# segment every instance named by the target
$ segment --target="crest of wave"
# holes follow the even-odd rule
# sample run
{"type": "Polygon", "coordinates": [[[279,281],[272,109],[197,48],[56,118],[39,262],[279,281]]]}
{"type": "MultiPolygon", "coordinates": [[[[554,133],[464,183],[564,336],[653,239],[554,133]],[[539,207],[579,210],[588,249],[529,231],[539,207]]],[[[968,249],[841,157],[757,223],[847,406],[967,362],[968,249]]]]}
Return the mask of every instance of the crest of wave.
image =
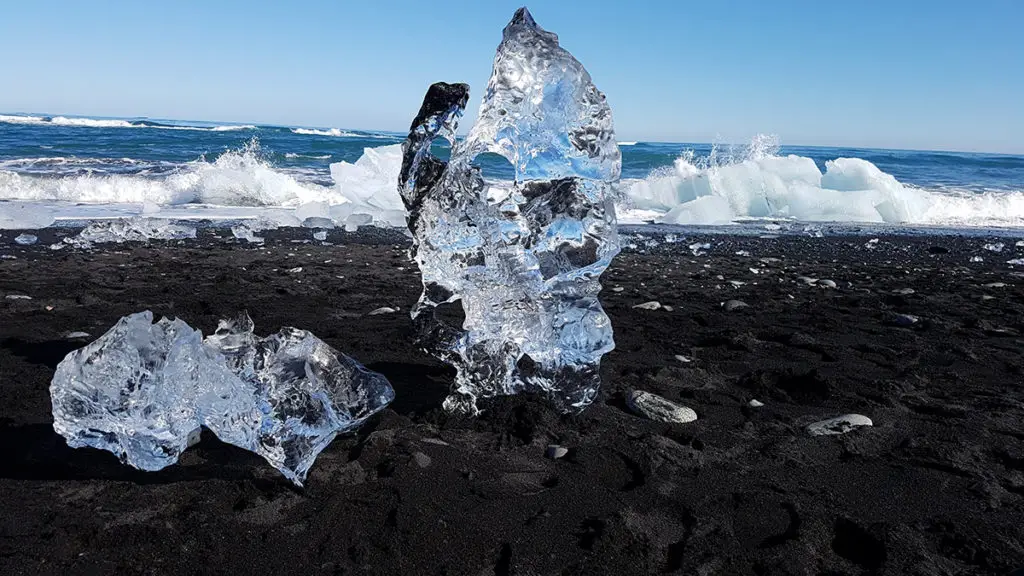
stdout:
{"type": "Polygon", "coordinates": [[[1017,193],[975,193],[941,192],[905,185],[867,160],[856,158],[838,158],[826,161],[824,173],[811,158],[795,155],[781,155],[778,138],[759,134],[748,145],[736,148],[715,146],[707,157],[697,157],[691,149],[677,158],[672,168],[656,171],[646,179],[633,182],[627,192],[631,207],[660,214],[659,222],[677,224],[723,224],[746,218],[790,218],[807,221],[863,222],[898,224],[967,224],[976,225],[1018,223],[1024,220],[1024,195],[1017,193]]]}

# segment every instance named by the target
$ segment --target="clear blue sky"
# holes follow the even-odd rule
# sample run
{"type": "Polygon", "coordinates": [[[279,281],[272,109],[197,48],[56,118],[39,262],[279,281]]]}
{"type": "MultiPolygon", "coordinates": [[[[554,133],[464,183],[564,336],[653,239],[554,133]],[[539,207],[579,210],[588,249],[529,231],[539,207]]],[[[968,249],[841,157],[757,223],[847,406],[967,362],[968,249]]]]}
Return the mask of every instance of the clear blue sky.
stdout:
{"type": "MultiPolygon", "coordinates": [[[[581,60],[610,100],[621,140],[742,141],[759,132],[778,134],[784,143],[1024,152],[1024,0],[865,0],[835,2],[824,0],[651,0],[613,1],[539,0],[528,4],[540,25],[560,35],[562,44],[581,60]]],[[[405,130],[431,81],[466,81],[472,84],[474,105],[463,128],[473,119],[503,27],[521,1],[342,0],[182,0],[166,1],[0,0],[0,49],[4,62],[0,80],[0,111],[228,121],[389,130],[405,130]]]]}

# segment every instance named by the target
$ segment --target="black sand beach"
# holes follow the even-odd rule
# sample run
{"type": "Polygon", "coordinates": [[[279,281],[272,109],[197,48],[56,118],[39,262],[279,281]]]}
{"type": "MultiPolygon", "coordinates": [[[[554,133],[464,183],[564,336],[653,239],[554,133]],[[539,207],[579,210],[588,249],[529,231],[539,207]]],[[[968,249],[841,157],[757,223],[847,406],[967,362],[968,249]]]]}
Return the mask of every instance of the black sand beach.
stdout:
{"type": "Polygon", "coordinates": [[[783,237],[689,236],[682,242],[626,250],[603,278],[602,300],[614,324],[617,347],[602,363],[604,386],[596,403],[579,416],[561,417],[536,398],[498,400],[477,420],[449,418],[439,408],[453,372],[413,346],[409,311],[421,288],[403,236],[366,229],[358,235],[331,230],[327,245],[309,241],[309,230],[270,231],[265,249],[237,242],[222,231],[203,229],[197,241],[103,246],[94,251],[48,250],[60,230],[48,229],[35,247],[16,246],[7,230],[0,239],[0,480],[0,574],[386,574],[390,575],[711,574],[1007,574],[1024,565],[1024,269],[1004,263],[1023,254],[1010,240],[1001,254],[985,251],[983,239],[960,237],[883,237],[869,247],[870,236],[783,237]],[[51,427],[49,381],[63,355],[104,333],[120,316],[146,309],[180,318],[209,334],[218,319],[246,308],[263,335],[287,324],[307,329],[391,379],[399,397],[354,436],[338,438],[318,459],[303,490],[297,490],[263,460],[207,436],[174,466],[154,474],[131,470],[103,451],[69,449],[51,427]],[[685,425],[658,424],[629,413],[623,398],[630,388],[650,391],[695,409],[700,419],[685,425]],[[875,426],[832,437],[811,437],[805,425],[845,413],[865,414],[875,426]],[[549,443],[570,449],[561,460],[544,457],[549,443]],[[691,255],[691,242],[711,242],[707,256],[691,255]],[[655,300],[672,309],[643,310],[633,306],[655,300]],[[397,314],[366,315],[383,306],[401,308],[397,314]],[[731,299],[748,305],[727,312],[721,304],[731,299]],[[68,340],[74,331],[89,332],[89,338],[68,340]]]}

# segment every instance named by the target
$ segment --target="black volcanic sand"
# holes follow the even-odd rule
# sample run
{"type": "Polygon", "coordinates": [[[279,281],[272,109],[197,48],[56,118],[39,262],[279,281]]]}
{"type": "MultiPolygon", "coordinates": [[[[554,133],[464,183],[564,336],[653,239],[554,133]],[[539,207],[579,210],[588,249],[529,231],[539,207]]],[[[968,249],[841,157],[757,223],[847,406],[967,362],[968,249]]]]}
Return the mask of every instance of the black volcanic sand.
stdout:
{"type": "Polygon", "coordinates": [[[1011,239],[999,255],[983,249],[984,239],[956,237],[883,237],[869,249],[866,237],[697,237],[624,251],[604,277],[602,300],[614,323],[617,347],[602,363],[604,386],[595,404],[578,416],[560,416],[535,397],[495,401],[478,420],[448,418],[438,407],[454,374],[413,345],[408,311],[419,295],[419,279],[402,236],[371,230],[356,234],[331,231],[328,245],[308,241],[310,231],[271,231],[265,249],[239,243],[221,231],[203,230],[195,241],[51,251],[46,246],[67,231],[45,230],[37,247],[16,246],[7,230],[0,243],[0,369],[0,573],[7,574],[407,574],[444,575],[651,574],[1007,574],[1024,565],[1024,274],[1004,262],[1024,255],[1011,239]],[[399,398],[355,436],[338,438],[315,462],[305,489],[295,489],[261,459],[207,436],[174,466],[154,474],[131,470],[105,451],[69,449],[51,427],[48,385],[54,368],[66,353],[101,335],[121,316],[145,309],[176,316],[209,334],[219,318],[247,308],[262,335],[288,324],[307,329],[391,379],[399,398]],[[623,397],[632,388],[651,391],[695,409],[700,420],[684,425],[651,422],[628,412],[623,397]],[[876,426],[833,437],[809,437],[806,424],[845,413],[867,414],[876,426]],[[694,241],[713,243],[707,256],[693,256],[687,246],[694,241]],[[570,448],[563,460],[544,457],[552,442],[570,448]],[[835,281],[835,290],[806,284],[800,275],[835,281]],[[750,305],[727,313],[721,303],[734,298],[750,305]],[[401,313],[366,316],[382,306],[401,308],[401,313]],[[673,309],[634,309],[653,299],[673,309]],[[93,334],[86,341],[65,339],[72,330],[93,334]]]}

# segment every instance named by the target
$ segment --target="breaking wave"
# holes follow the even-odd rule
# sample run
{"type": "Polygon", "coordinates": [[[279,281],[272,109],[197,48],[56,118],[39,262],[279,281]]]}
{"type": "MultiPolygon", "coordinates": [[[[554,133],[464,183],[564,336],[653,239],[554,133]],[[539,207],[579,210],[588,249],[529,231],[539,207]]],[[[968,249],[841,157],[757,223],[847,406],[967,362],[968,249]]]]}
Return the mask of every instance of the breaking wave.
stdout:
{"type": "Polygon", "coordinates": [[[354,133],[341,130],[337,128],[333,128],[325,130],[302,128],[295,128],[291,130],[294,134],[301,135],[331,136],[334,137],[358,137],[359,135],[354,133]]]}
{"type": "Polygon", "coordinates": [[[811,158],[794,155],[780,155],[777,139],[769,136],[759,136],[736,154],[721,155],[716,148],[709,157],[698,158],[690,151],[677,158],[673,167],[656,171],[647,178],[626,183],[629,207],[647,212],[655,221],[674,224],[722,224],[750,218],[778,218],[811,221],[856,222],[898,224],[974,226],[1024,226],[1024,191],[988,190],[983,192],[952,189],[925,189],[902,183],[867,160],[856,158],[838,158],[826,161],[824,173],[811,158]]]}
{"type": "MultiPolygon", "coordinates": [[[[823,172],[811,157],[780,155],[776,140],[762,136],[733,155],[714,150],[707,158],[684,152],[670,168],[657,170],[645,179],[622,181],[626,196],[620,207],[623,221],[650,221],[675,224],[724,224],[746,219],[766,218],[818,221],[964,226],[1024,226],[1024,190],[967,191],[917,187],[903,183],[862,158],[836,158],[825,162],[823,172]]],[[[140,174],[131,159],[84,159],[44,158],[6,161],[0,165],[0,200],[100,205],[126,203],[166,206],[193,204],[253,207],[298,207],[315,202],[319,213],[341,221],[354,214],[369,215],[375,223],[403,226],[405,213],[395,186],[401,163],[401,145],[366,148],[358,161],[330,163],[330,180],[314,182],[292,169],[273,166],[254,141],[242,149],[226,152],[212,161],[201,159],[183,164],[159,166],[140,174]],[[53,165],[69,162],[125,164],[127,173],[68,172],[55,178],[53,165]],[[34,173],[32,163],[50,166],[34,173]]]]}

